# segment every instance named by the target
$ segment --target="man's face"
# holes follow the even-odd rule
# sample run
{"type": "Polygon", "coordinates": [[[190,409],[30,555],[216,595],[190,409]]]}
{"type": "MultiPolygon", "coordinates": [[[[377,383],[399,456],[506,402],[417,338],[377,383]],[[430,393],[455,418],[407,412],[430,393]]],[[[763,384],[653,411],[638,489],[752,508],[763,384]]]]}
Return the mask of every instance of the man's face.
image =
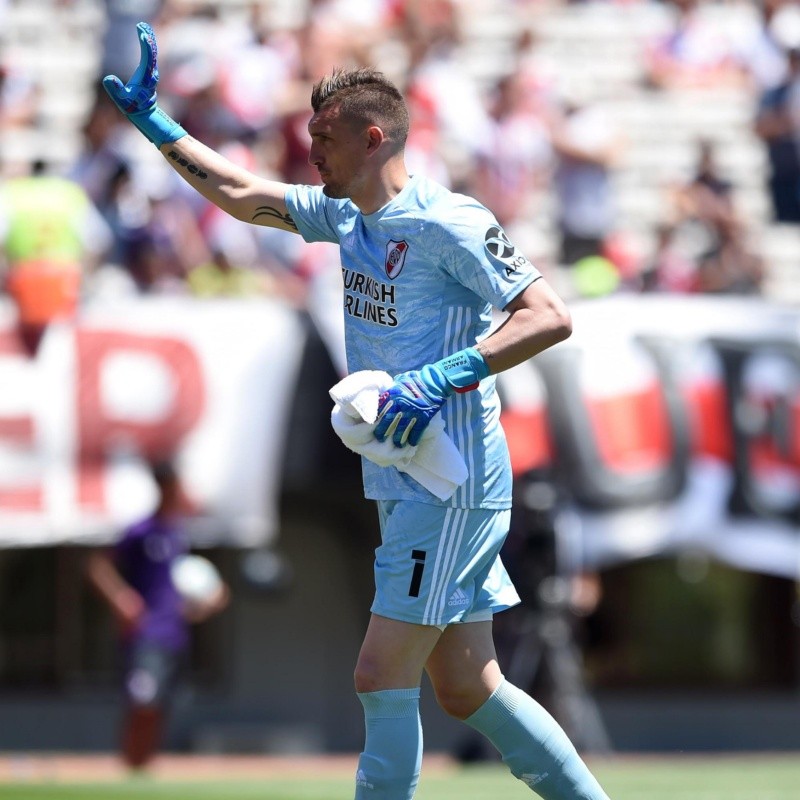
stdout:
{"type": "Polygon", "coordinates": [[[325,107],[314,115],[309,123],[308,128],[312,141],[309,153],[309,163],[317,168],[324,185],[324,191],[327,196],[334,198],[351,198],[363,182],[368,142],[366,132],[340,116],[337,107],[325,107]]]}

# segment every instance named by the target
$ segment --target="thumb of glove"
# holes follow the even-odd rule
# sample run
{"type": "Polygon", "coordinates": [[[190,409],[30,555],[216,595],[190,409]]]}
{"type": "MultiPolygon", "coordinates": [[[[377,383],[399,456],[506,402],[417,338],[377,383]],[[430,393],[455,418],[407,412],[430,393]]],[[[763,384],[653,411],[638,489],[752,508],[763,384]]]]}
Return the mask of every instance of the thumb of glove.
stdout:
{"type": "Polygon", "coordinates": [[[124,90],[125,88],[121,80],[116,75],[107,75],[102,80],[103,87],[113,100],[118,101],[122,100],[124,96],[124,90]]]}
{"type": "Polygon", "coordinates": [[[127,112],[130,104],[130,99],[127,94],[125,87],[121,80],[116,75],[108,75],[103,78],[102,83],[103,87],[114,102],[123,112],[127,112]]]}

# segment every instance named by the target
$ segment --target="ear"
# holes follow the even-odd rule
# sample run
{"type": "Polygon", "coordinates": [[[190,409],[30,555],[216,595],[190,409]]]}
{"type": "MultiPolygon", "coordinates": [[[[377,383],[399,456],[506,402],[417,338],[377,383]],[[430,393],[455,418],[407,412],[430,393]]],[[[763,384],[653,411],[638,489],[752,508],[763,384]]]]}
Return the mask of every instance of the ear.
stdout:
{"type": "Polygon", "coordinates": [[[378,150],[386,139],[386,137],[382,129],[378,126],[372,126],[368,127],[366,132],[367,140],[367,152],[371,154],[378,150]]]}

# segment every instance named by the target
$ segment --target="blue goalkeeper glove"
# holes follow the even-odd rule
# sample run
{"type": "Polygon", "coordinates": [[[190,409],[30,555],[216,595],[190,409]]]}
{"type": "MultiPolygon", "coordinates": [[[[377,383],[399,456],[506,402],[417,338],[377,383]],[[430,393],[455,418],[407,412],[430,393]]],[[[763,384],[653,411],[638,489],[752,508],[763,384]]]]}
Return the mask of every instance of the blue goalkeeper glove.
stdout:
{"type": "Polygon", "coordinates": [[[154,31],[149,24],[141,22],[136,25],[140,42],[141,54],[139,65],[126,85],[116,76],[108,75],[101,82],[114,103],[143,134],[158,147],[166,143],[174,142],[186,135],[186,131],[157,106],[157,94],[156,89],[159,78],[157,59],[157,46],[154,31]]]}
{"type": "Polygon", "coordinates": [[[379,400],[377,424],[374,430],[374,437],[381,442],[391,437],[395,446],[417,445],[431,420],[439,411],[447,398],[456,392],[463,393],[477,388],[480,381],[489,375],[489,368],[482,356],[475,348],[467,348],[435,363],[426,365],[420,369],[402,373],[395,376],[393,385],[383,392],[379,400]]]}

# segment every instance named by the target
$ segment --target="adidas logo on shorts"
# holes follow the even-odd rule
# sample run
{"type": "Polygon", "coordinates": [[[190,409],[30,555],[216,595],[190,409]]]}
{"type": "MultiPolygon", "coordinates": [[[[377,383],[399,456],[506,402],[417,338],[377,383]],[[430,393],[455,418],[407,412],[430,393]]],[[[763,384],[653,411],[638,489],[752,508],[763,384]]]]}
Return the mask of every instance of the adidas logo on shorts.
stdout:
{"type": "Polygon", "coordinates": [[[455,606],[460,606],[467,605],[470,601],[466,593],[461,588],[457,588],[448,601],[448,606],[454,607],[455,606]]]}

